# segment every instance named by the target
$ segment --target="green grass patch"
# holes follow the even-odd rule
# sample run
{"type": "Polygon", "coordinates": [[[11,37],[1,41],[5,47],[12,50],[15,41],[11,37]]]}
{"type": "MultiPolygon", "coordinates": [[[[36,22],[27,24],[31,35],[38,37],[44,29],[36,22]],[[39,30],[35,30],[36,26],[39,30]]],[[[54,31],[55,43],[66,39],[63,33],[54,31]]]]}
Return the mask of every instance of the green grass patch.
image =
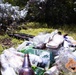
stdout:
{"type": "Polygon", "coordinates": [[[24,25],[28,28],[46,28],[47,26],[47,24],[45,23],[34,22],[30,22],[24,25]]]}
{"type": "Polygon", "coordinates": [[[54,29],[42,28],[38,28],[36,29],[31,29],[23,30],[25,29],[20,30],[20,33],[24,33],[28,34],[35,35],[35,36],[42,32],[46,32],[50,33],[54,30],[56,29],[54,29]]]}
{"type": "Polygon", "coordinates": [[[12,46],[16,47],[23,42],[23,40],[15,39],[17,38],[12,38],[12,42],[14,45],[12,46]]]}
{"type": "Polygon", "coordinates": [[[4,49],[3,48],[1,44],[0,45],[0,55],[4,49]]]}
{"type": "MultiPolygon", "coordinates": [[[[33,28],[25,30],[24,29],[20,30],[20,33],[24,33],[28,34],[35,35],[35,36],[42,32],[46,32],[50,33],[55,30],[57,29],[51,28],[42,28],[32,29],[33,28]]],[[[67,30],[59,28],[58,30],[62,32],[63,35],[67,33],[68,35],[74,37],[72,38],[76,39],[76,32],[72,31],[73,30],[69,31],[67,27],[67,30]]]]}
{"type": "MultiPolygon", "coordinates": [[[[21,30],[16,30],[16,32],[21,33],[23,33],[33,35],[35,36],[38,35],[38,34],[43,32],[50,33],[55,30],[57,29],[62,32],[63,36],[65,33],[68,33],[69,36],[72,36],[76,41],[76,25],[56,25],[56,27],[52,26],[49,28],[47,28],[47,24],[45,23],[31,22],[23,25],[26,27],[24,28],[28,28],[26,29],[21,28],[21,30]]],[[[0,55],[4,49],[8,48],[10,47],[7,47],[3,48],[1,41],[6,38],[11,38],[11,42],[14,44],[12,46],[16,47],[23,42],[25,41],[18,39],[10,37],[6,34],[2,35],[0,35],[0,55]]]]}

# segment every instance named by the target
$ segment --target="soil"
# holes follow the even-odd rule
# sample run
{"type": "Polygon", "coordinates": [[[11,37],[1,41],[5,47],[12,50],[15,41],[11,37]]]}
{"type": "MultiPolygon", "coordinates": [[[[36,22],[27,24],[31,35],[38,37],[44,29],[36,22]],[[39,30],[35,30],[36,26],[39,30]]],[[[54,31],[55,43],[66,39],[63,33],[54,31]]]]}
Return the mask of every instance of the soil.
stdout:
{"type": "Polygon", "coordinates": [[[11,38],[5,38],[3,39],[2,39],[0,43],[1,43],[3,48],[7,47],[8,48],[13,46],[13,44],[11,40],[11,38]]]}

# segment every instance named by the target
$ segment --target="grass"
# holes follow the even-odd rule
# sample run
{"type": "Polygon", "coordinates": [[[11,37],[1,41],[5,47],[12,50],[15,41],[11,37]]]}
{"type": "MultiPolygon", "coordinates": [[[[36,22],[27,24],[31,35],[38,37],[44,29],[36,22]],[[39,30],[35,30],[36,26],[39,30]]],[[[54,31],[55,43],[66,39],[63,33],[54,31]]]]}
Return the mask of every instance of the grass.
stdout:
{"type": "Polygon", "coordinates": [[[2,53],[3,49],[2,45],[0,43],[0,53],[2,53]]]}
{"type": "Polygon", "coordinates": [[[14,47],[16,47],[23,42],[23,40],[19,40],[15,38],[12,38],[12,42],[14,43],[14,47]]]}
{"type": "Polygon", "coordinates": [[[38,29],[33,29],[23,30],[25,29],[20,30],[20,33],[24,33],[28,34],[35,35],[35,36],[42,32],[51,32],[55,29],[43,28],[36,28],[38,29]]]}
{"type": "Polygon", "coordinates": [[[26,33],[30,34],[37,35],[41,32],[47,32],[51,33],[53,30],[57,29],[63,33],[63,34],[67,33],[75,39],[76,39],[76,25],[72,24],[73,25],[65,25],[67,24],[63,25],[58,25],[52,26],[49,28],[47,28],[47,24],[45,23],[34,22],[30,22],[24,25],[27,29],[28,30],[23,29],[19,31],[22,33],[26,33]]]}
{"type": "MultiPolygon", "coordinates": [[[[62,32],[62,34],[68,33],[71,37],[72,36],[76,41],[76,26],[75,24],[73,28],[73,25],[69,26],[66,25],[62,26],[58,26],[58,25],[55,27],[53,27],[47,28],[47,24],[43,23],[45,24],[35,22],[31,22],[24,25],[24,26],[28,28],[26,29],[22,29],[19,31],[18,29],[18,33],[24,33],[28,34],[35,35],[35,36],[42,32],[49,32],[50,33],[56,29],[57,29],[62,32]]],[[[4,49],[8,48],[10,47],[7,47],[3,48],[1,41],[6,38],[11,38],[11,42],[14,44],[12,46],[16,47],[24,41],[22,40],[17,40],[19,39],[9,37],[7,34],[3,34],[5,35],[0,35],[0,55],[4,49]]],[[[16,31],[17,31],[17,30],[16,29],[16,31]]]]}

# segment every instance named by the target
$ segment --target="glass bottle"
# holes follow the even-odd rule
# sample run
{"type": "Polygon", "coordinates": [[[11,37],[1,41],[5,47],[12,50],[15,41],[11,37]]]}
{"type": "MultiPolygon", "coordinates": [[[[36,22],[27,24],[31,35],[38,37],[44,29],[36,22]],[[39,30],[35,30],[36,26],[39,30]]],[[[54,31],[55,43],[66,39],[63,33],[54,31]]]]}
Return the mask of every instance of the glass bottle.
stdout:
{"type": "Polygon", "coordinates": [[[24,56],[24,60],[21,70],[19,71],[19,75],[35,75],[35,74],[31,66],[31,64],[29,58],[29,54],[25,54],[24,56]]]}

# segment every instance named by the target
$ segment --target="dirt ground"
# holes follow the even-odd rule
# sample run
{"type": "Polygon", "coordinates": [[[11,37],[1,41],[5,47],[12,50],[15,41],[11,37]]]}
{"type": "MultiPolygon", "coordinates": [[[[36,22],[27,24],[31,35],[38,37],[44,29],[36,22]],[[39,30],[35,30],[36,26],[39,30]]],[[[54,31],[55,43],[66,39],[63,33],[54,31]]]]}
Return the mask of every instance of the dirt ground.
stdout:
{"type": "Polygon", "coordinates": [[[11,38],[5,38],[1,40],[0,43],[4,49],[6,47],[7,48],[12,47],[10,46],[14,45],[11,40],[11,38]]]}

